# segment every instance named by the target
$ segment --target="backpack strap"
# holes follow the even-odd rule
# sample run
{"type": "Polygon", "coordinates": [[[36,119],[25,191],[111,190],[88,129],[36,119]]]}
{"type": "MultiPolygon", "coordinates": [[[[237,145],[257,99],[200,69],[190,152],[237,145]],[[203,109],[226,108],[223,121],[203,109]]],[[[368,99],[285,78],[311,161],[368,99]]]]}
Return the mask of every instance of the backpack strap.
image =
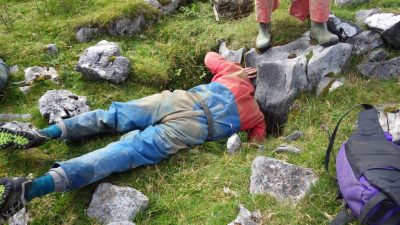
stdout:
{"type": "Polygon", "coordinates": [[[350,221],[354,219],[354,217],[352,213],[347,210],[346,206],[343,206],[339,213],[336,216],[329,224],[330,225],[345,225],[350,222],[350,221]]]}
{"type": "Polygon", "coordinates": [[[363,106],[365,110],[366,109],[370,109],[374,108],[372,105],[368,104],[358,104],[354,106],[353,106],[347,111],[345,112],[339,120],[331,136],[330,137],[329,144],[326,151],[325,159],[324,163],[325,167],[325,170],[328,171],[329,164],[330,158],[334,144],[334,143],[339,126],[344,117],[348,114],[355,108],[359,106],[363,106]]]}
{"type": "MultiPolygon", "coordinates": [[[[381,213],[375,212],[374,216],[369,214],[376,209],[378,205],[383,205],[386,203],[383,201],[390,201],[386,194],[382,193],[379,193],[367,202],[363,207],[361,211],[360,217],[358,218],[361,223],[361,224],[365,225],[370,224],[372,220],[377,222],[385,216],[387,212],[387,210],[383,210],[383,214],[381,213]]],[[[387,220],[379,224],[382,225],[398,225],[398,224],[400,220],[400,212],[397,212],[393,215],[387,220]]],[[[393,204],[389,204],[389,208],[393,207],[393,204]]],[[[384,206],[382,206],[378,208],[384,208],[384,206]]]]}

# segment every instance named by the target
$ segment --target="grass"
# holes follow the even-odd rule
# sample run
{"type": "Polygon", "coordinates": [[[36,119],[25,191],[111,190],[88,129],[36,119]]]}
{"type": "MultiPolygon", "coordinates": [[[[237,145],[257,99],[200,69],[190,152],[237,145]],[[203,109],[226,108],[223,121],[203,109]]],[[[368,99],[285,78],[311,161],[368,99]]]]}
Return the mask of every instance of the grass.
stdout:
{"type": "MultiPolygon", "coordinates": [[[[37,101],[47,90],[65,88],[77,94],[87,96],[92,109],[108,107],[112,101],[127,101],[168,89],[186,88],[210,81],[210,75],[203,66],[203,58],[208,50],[217,50],[219,40],[225,39],[232,49],[253,47],[257,31],[254,13],[244,19],[232,21],[226,20],[216,23],[209,3],[205,1],[187,5],[171,16],[162,17],[159,23],[149,27],[146,31],[133,37],[120,37],[102,36],[88,43],[78,43],[74,38],[75,29],[82,25],[100,24],[104,25],[117,18],[138,12],[142,2],[118,0],[111,1],[101,0],[70,1],[68,6],[60,5],[63,1],[48,1],[47,9],[43,1],[39,1],[39,11],[33,1],[8,1],[9,14],[14,21],[11,32],[0,26],[0,56],[10,65],[18,64],[22,70],[11,77],[11,81],[23,80],[23,69],[32,66],[54,66],[62,77],[60,86],[49,81],[37,81],[28,95],[21,94],[16,85],[9,84],[0,99],[0,113],[33,113],[32,123],[39,127],[44,127],[48,124],[39,114],[37,101]],[[87,80],[74,70],[79,54],[102,39],[116,42],[121,46],[122,54],[131,60],[133,67],[127,82],[119,85],[106,82],[87,80]],[[49,55],[41,49],[49,43],[56,43],[60,51],[58,55],[49,55]]],[[[381,81],[363,79],[355,67],[364,57],[355,57],[350,68],[343,75],[346,79],[345,85],[333,93],[320,97],[307,93],[302,94],[296,102],[296,107],[291,113],[283,135],[287,135],[296,130],[305,131],[305,136],[293,144],[303,150],[300,155],[272,153],[274,149],[284,141],[281,137],[270,137],[265,140],[265,151],[261,153],[251,147],[246,147],[238,154],[231,156],[226,153],[224,140],[205,144],[179,153],[157,165],[144,167],[111,176],[102,181],[136,188],[150,198],[149,208],[134,219],[137,224],[227,224],[236,217],[238,204],[242,203],[250,210],[260,209],[264,224],[327,224],[330,217],[339,211],[342,202],[335,200],[337,189],[335,183],[323,169],[323,159],[327,142],[326,133],[320,129],[321,123],[332,128],[344,111],[354,104],[367,102],[378,105],[388,102],[400,102],[400,88],[396,80],[381,81]],[[310,193],[296,206],[289,203],[279,203],[271,197],[263,195],[251,196],[249,192],[250,165],[257,155],[269,156],[314,169],[320,178],[310,193]],[[236,197],[223,192],[224,186],[238,193],[236,197]]],[[[72,158],[102,147],[111,142],[118,140],[119,136],[102,136],[75,143],[66,143],[56,140],[48,142],[44,146],[23,151],[0,150],[0,176],[25,176],[31,173],[36,176],[46,173],[53,162],[72,158]]],[[[97,224],[84,214],[97,183],[69,193],[56,193],[33,201],[30,205],[30,213],[33,218],[32,224],[97,224]]],[[[274,45],[282,45],[294,40],[308,29],[309,22],[299,22],[288,15],[289,1],[283,1],[282,7],[273,14],[274,45]]],[[[353,21],[356,10],[379,7],[386,11],[399,12],[400,4],[397,0],[374,0],[370,3],[342,8],[333,7],[334,14],[353,21]]],[[[350,134],[355,122],[356,112],[344,119],[336,140],[336,149],[350,134]]],[[[399,51],[391,50],[391,56],[399,56],[399,51]]]]}

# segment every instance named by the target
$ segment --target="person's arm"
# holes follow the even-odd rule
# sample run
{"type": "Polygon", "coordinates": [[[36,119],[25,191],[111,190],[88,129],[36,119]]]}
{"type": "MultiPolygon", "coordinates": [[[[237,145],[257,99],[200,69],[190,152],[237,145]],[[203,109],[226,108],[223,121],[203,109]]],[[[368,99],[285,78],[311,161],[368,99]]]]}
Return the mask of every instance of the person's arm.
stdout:
{"type": "Polygon", "coordinates": [[[248,139],[250,140],[254,140],[258,142],[262,142],[264,140],[266,133],[266,125],[264,121],[261,121],[249,131],[248,135],[248,139]]]}
{"type": "Polygon", "coordinates": [[[211,72],[214,76],[212,80],[213,81],[223,76],[227,75],[243,70],[243,69],[239,64],[227,61],[226,59],[217,53],[213,52],[208,52],[205,58],[205,65],[211,72]]]}

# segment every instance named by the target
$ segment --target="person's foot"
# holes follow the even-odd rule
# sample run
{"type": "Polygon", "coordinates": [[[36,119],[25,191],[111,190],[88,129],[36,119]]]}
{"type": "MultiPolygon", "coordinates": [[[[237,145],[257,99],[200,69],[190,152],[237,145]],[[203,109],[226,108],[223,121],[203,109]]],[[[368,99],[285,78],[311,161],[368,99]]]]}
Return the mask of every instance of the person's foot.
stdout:
{"type": "Polygon", "coordinates": [[[311,21],[311,26],[310,31],[311,37],[317,40],[319,44],[326,47],[329,46],[336,44],[339,42],[339,38],[337,35],[333,34],[328,31],[326,22],[315,22],[311,21]]]}
{"type": "Polygon", "coordinates": [[[256,39],[256,49],[259,53],[263,53],[264,52],[269,48],[271,47],[272,42],[271,27],[271,23],[259,23],[259,33],[256,39]]]}
{"type": "Polygon", "coordinates": [[[0,123],[0,149],[9,147],[20,148],[24,149],[39,146],[48,140],[49,138],[42,134],[36,129],[29,124],[25,123],[15,122],[9,122],[5,123],[0,123]]]}
{"type": "Polygon", "coordinates": [[[0,225],[8,222],[8,219],[18,212],[26,206],[28,202],[25,198],[25,192],[31,187],[32,181],[25,177],[6,177],[0,179],[0,225]]]}

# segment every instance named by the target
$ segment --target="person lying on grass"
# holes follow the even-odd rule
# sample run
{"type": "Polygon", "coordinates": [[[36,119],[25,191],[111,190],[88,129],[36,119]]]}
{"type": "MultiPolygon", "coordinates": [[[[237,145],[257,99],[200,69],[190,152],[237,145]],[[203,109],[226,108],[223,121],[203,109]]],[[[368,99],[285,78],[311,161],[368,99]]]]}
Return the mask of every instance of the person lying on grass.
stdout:
{"type": "Polygon", "coordinates": [[[226,61],[222,56],[210,51],[205,58],[205,65],[214,75],[211,83],[197,86],[187,91],[177,90],[173,92],[167,91],[125,103],[119,102],[113,102],[108,110],[97,110],[89,112],[64,120],[57,124],[41,130],[29,129],[21,131],[15,130],[4,124],[0,128],[0,133],[3,147],[28,148],[38,146],[52,138],[58,138],[66,140],[81,140],[86,137],[106,133],[118,132],[126,134],[118,141],[110,144],[105,147],[73,159],[54,163],[50,171],[42,176],[32,180],[25,177],[9,177],[1,178],[0,182],[5,188],[0,204],[0,224],[4,223],[14,214],[24,207],[34,198],[42,196],[52,192],[61,192],[75,190],[104,178],[113,173],[122,172],[136,167],[157,163],[180,150],[204,143],[229,137],[239,131],[248,131],[248,138],[260,141],[264,140],[266,127],[264,117],[254,97],[255,90],[250,80],[256,73],[256,68],[243,68],[237,64],[226,61]]]}

